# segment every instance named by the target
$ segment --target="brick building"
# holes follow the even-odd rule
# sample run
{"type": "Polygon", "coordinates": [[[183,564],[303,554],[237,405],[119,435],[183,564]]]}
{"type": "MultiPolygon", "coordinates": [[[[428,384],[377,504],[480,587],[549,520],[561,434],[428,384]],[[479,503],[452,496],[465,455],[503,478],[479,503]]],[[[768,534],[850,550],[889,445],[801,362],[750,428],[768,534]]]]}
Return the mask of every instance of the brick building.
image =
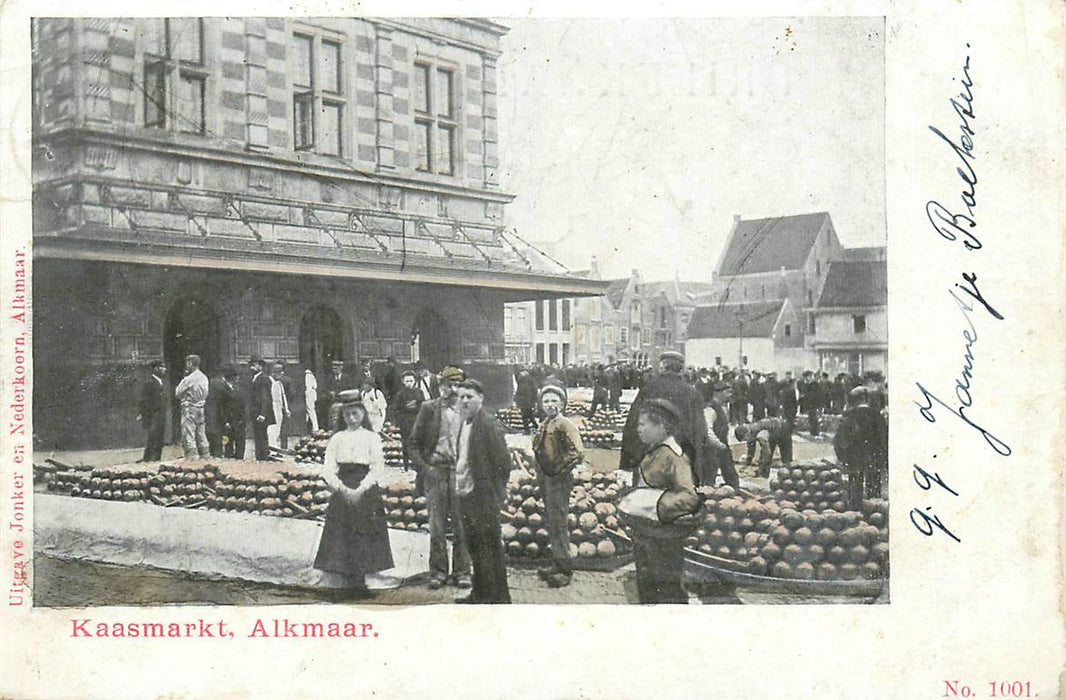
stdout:
{"type": "Polygon", "coordinates": [[[514,196],[500,190],[496,90],[501,25],[482,19],[54,18],[34,22],[34,285],[35,439],[41,448],[129,446],[142,440],[134,399],[148,359],[165,358],[174,380],[186,352],[202,354],[207,372],[257,355],[320,370],[334,359],[356,364],[394,356],[402,363],[420,359],[433,369],[452,361],[479,368],[498,402],[509,400],[510,383],[505,368],[504,303],[526,299],[602,294],[606,284],[569,275],[504,230],[504,207],[514,196]]]}

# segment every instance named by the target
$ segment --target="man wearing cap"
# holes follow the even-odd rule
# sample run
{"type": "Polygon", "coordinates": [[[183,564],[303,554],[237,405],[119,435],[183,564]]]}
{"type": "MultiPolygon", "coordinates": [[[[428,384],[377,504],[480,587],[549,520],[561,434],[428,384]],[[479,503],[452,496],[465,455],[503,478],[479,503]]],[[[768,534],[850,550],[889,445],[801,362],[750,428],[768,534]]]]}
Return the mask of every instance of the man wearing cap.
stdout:
{"type": "Polygon", "coordinates": [[[146,445],[141,462],[157,461],[161,459],[164,438],[165,418],[164,388],[166,372],[165,362],[158,360],[151,362],[151,376],[142,384],[138,409],[139,413],[138,417],[147,434],[146,445]]]}
{"type": "Polygon", "coordinates": [[[882,480],[888,469],[888,424],[872,403],[869,390],[865,387],[857,387],[848,394],[848,407],[843,414],[833,442],[837,458],[848,478],[847,502],[850,509],[858,510],[864,498],[881,498],[882,480]]]}
{"type": "Polygon", "coordinates": [[[186,374],[175,389],[175,396],[179,400],[181,411],[180,423],[184,453],[187,459],[207,459],[210,455],[210,449],[207,438],[205,420],[205,405],[209,391],[209,380],[200,369],[201,361],[199,355],[191,354],[185,357],[185,368],[186,374]]]}
{"type": "Polygon", "coordinates": [[[735,430],[736,439],[747,442],[747,451],[746,464],[750,466],[754,460],[756,445],[760,448],[760,456],[758,474],[762,477],[768,477],[774,451],[778,449],[783,466],[791,464],[792,458],[792,434],[787,421],[779,417],[768,417],[754,423],[737,426],[735,430]]]}
{"type": "Polygon", "coordinates": [[[251,386],[251,411],[256,460],[265,461],[269,459],[268,427],[275,422],[272,393],[272,380],[263,370],[263,360],[253,357],[250,363],[253,375],[251,386]]]}
{"type": "Polygon", "coordinates": [[[460,587],[470,588],[470,556],[456,492],[456,453],[461,420],[457,403],[457,387],[465,378],[465,373],[458,367],[448,366],[441,371],[438,383],[439,397],[421,404],[406,442],[410,459],[417,473],[417,489],[426,495],[430,538],[430,588],[436,590],[448,582],[460,587]],[[449,518],[452,524],[453,538],[450,569],[446,535],[449,518]]]}
{"type": "Polygon", "coordinates": [[[504,505],[508,478],[513,465],[502,427],[483,407],[484,389],[478,381],[467,378],[459,387],[458,399],[462,420],[456,449],[455,481],[463,527],[468,542],[473,569],[472,589],[470,595],[455,602],[483,604],[511,603],[501,535],[500,512],[504,505]]]}
{"type": "Polygon", "coordinates": [[[722,474],[725,483],[735,488],[739,488],[739,476],[734,466],[732,452],[728,444],[729,420],[725,407],[729,401],[730,385],[723,381],[712,383],[712,391],[709,406],[714,418],[708,434],[706,461],[708,467],[705,473],[699,477],[700,483],[714,487],[718,473],[722,474]]]}
{"type": "Polygon", "coordinates": [[[681,375],[684,368],[684,355],[675,351],[666,351],[660,357],[660,372],[647,380],[631,406],[622,435],[620,469],[632,472],[636,471],[647,449],[637,433],[638,418],[642,404],[655,398],[669,400],[680,412],[676,438],[689,461],[698,479],[706,469],[703,452],[707,439],[707,429],[703,399],[698,390],[686,382],[681,375]]]}
{"type": "Polygon", "coordinates": [[[536,461],[538,479],[544,499],[552,560],[552,564],[538,572],[550,587],[557,588],[569,585],[572,573],[572,566],[569,553],[569,534],[568,527],[569,499],[573,484],[572,470],[585,459],[579,429],[561,413],[566,403],[566,389],[556,384],[548,383],[539,391],[541,407],[545,419],[533,437],[532,446],[536,461]]]}
{"type": "Polygon", "coordinates": [[[422,392],[416,387],[416,374],[411,371],[406,371],[401,374],[402,380],[401,386],[394,396],[391,404],[388,408],[388,418],[399,430],[403,447],[404,470],[410,469],[410,462],[407,441],[412,429],[420,407],[423,402],[422,392]]]}

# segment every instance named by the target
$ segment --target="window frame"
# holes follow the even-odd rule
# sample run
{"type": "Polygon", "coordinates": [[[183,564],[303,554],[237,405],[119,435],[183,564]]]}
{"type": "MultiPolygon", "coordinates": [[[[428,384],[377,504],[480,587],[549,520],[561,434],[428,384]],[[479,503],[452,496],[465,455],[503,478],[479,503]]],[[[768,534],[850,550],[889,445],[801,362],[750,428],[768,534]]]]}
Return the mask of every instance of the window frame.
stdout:
{"type": "Polygon", "coordinates": [[[202,136],[208,133],[208,112],[207,108],[209,84],[211,76],[205,54],[208,43],[205,39],[206,26],[202,18],[164,17],[160,18],[143,18],[148,22],[162,21],[162,54],[146,49],[141,56],[143,86],[142,123],[145,128],[174,133],[184,133],[202,136]],[[198,32],[197,59],[180,58],[176,54],[172,23],[176,20],[188,21],[194,20],[198,32]],[[199,117],[193,128],[188,128],[182,115],[180,89],[183,81],[199,82],[199,117]],[[161,95],[153,97],[149,84],[155,82],[161,95]],[[158,115],[149,116],[157,109],[158,115]]]}
{"type": "Polygon", "coordinates": [[[413,70],[415,74],[421,72],[425,75],[424,92],[412,106],[415,134],[425,134],[425,153],[421,151],[420,140],[416,137],[413,143],[415,171],[448,178],[459,175],[461,163],[461,122],[462,108],[460,78],[461,74],[458,66],[438,59],[420,55],[413,59],[413,70]],[[440,87],[443,83],[447,85],[447,110],[442,112],[440,105],[440,87]],[[446,157],[442,153],[442,137],[448,145],[446,157]],[[425,111],[420,110],[420,102],[423,95],[425,99],[425,111]],[[442,84],[442,75],[448,76],[442,84]]]}
{"type": "Polygon", "coordinates": [[[348,118],[348,62],[346,58],[346,44],[342,35],[301,24],[293,28],[289,35],[288,58],[290,73],[290,92],[292,96],[291,141],[293,151],[301,153],[313,153],[328,157],[346,158],[351,147],[346,126],[348,118]],[[298,41],[309,41],[309,86],[300,82],[304,76],[297,76],[294,64],[298,41]],[[325,45],[337,47],[335,64],[336,82],[331,86],[325,86],[325,45]],[[335,134],[330,134],[323,128],[325,109],[337,109],[335,134]],[[332,135],[337,140],[328,149],[323,147],[326,137],[332,135]]]}
{"type": "Polygon", "coordinates": [[[866,315],[864,314],[852,314],[852,324],[853,334],[858,335],[866,333],[868,327],[866,315]]]}

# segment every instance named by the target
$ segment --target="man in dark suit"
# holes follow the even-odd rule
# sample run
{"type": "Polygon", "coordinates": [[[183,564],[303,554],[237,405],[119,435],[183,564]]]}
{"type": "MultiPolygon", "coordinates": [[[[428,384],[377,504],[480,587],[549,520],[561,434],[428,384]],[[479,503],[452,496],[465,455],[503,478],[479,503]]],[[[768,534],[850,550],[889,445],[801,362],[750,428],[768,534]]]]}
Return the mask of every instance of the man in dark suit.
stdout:
{"type": "Polygon", "coordinates": [[[503,429],[491,415],[483,409],[484,389],[477,380],[467,379],[459,387],[458,398],[462,420],[458,442],[455,472],[456,488],[473,567],[473,584],[471,594],[456,601],[466,603],[511,603],[501,534],[500,513],[506,499],[506,487],[512,464],[503,429]]]}
{"type": "Polygon", "coordinates": [[[263,370],[263,362],[258,358],[252,358],[250,364],[253,375],[251,386],[251,412],[253,424],[253,435],[255,447],[255,459],[265,461],[269,459],[269,454],[267,428],[275,423],[272,395],[272,380],[263,370]]]}
{"type": "Polygon", "coordinates": [[[165,413],[164,398],[167,394],[164,389],[166,370],[164,362],[160,360],[151,362],[151,376],[142,384],[138,408],[139,413],[138,417],[147,433],[147,439],[141,462],[160,461],[164,439],[165,413]]]}
{"type": "Polygon", "coordinates": [[[331,364],[331,373],[322,380],[319,385],[317,410],[320,429],[337,431],[337,420],[339,416],[339,409],[334,411],[334,405],[340,392],[357,389],[359,385],[358,380],[344,370],[344,362],[340,360],[334,360],[331,364]]]}
{"type": "Polygon", "coordinates": [[[682,414],[676,439],[689,461],[697,478],[701,477],[709,467],[704,462],[704,448],[707,441],[707,429],[703,398],[697,389],[685,381],[681,374],[684,368],[684,356],[675,351],[666,351],[660,357],[660,372],[649,378],[638,394],[630,408],[626,423],[623,429],[619,469],[635,473],[648,448],[641,440],[637,432],[637,425],[641,407],[645,402],[654,399],[666,399],[673,403],[682,414]]]}
{"type": "Polygon", "coordinates": [[[222,438],[224,431],[223,427],[224,421],[221,414],[220,398],[222,391],[223,378],[220,370],[218,374],[209,378],[208,391],[204,412],[205,418],[205,429],[211,457],[219,458],[223,456],[222,438]]]}
{"type": "Polygon", "coordinates": [[[224,368],[219,389],[218,404],[219,418],[221,425],[224,442],[223,455],[228,458],[243,459],[245,451],[245,404],[237,388],[237,369],[231,365],[224,368]]]}

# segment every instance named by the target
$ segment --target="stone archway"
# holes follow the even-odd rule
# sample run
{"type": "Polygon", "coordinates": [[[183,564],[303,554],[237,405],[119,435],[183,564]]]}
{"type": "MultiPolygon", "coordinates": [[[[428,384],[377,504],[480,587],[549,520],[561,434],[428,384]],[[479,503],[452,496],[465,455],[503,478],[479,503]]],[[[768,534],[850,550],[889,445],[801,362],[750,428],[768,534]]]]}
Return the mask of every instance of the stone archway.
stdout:
{"type": "Polygon", "coordinates": [[[412,329],[412,336],[418,360],[428,369],[432,372],[437,372],[447,364],[459,362],[452,347],[450,329],[446,320],[435,310],[427,307],[422,309],[416,317],[412,329]]]}
{"type": "Polygon", "coordinates": [[[185,357],[190,354],[200,355],[201,361],[200,370],[209,376],[220,369],[221,328],[218,315],[213,304],[195,297],[187,297],[175,301],[171,306],[165,319],[163,333],[163,356],[169,377],[171,438],[175,441],[180,434],[179,422],[180,414],[173,391],[184,375],[185,357]]]}
{"type": "Polygon", "coordinates": [[[301,365],[312,370],[316,377],[323,377],[329,373],[332,360],[344,360],[344,336],[342,319],[336,311],[324,305],[316,305],[309,308],[301,320],[299,335],[299,356],[301,365]]]}

